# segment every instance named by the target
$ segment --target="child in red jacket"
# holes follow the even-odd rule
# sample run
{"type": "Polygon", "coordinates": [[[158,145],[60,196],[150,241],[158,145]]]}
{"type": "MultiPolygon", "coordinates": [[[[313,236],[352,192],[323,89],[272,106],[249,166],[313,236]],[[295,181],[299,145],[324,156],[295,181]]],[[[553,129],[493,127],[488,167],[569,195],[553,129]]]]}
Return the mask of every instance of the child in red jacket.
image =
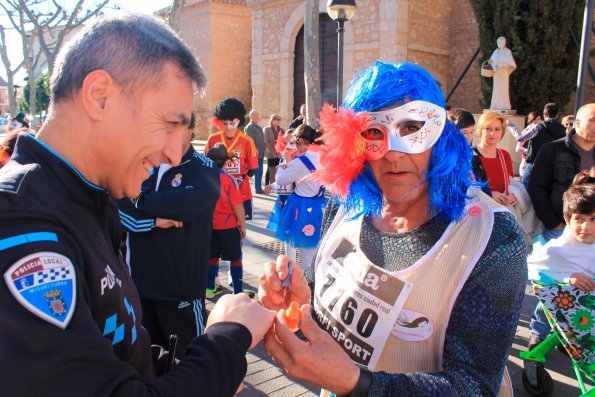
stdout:
{"type": "Polygon", "coordinates": [[[255,296],[253,291],[243,290],[242,280],[243,274],[241,244],[246,235],[246,228],[245,213],[242,196],[237,186],[235,179],[228,174],[222,169],[228,159],[228,153],[224,143],[217,143],[208,151],[207,156],[214,161],[220,170],[221,189],[219,198],[215,208],[211,241],[210,263],[206,294],[209,299],[222,292],[222,287],[214,283],[219,270],[219,259],[230,261],[230,272],[234,294],[244,292],[250,296],[255,296]]]}

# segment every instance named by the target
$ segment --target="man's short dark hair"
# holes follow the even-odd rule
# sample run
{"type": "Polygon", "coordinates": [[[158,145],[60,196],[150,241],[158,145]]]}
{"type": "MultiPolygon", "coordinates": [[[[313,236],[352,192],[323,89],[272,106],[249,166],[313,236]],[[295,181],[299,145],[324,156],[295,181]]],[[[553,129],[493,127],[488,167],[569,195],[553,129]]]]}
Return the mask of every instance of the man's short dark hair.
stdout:
{"type": "Polygon", "coordinates": [[[238,99],[234,97],[228,97],[221,100],[216,106],[214,114],[215,117],[220,120],[228,120],[233,121],[234,119],[238,119],[241,125],[245,122],[246,110],[244,104],[238,99]]]}
{"type": "Polygon", "coordinates": [[[454,124],[460,129],[475,126],[475,119],[471,113],[463,109],[459,108],[455,108],[450,111],[449,117],[454,124]]]}
{"type": "Polygon", "coordinates": [[[78,91],[87,75],[96,70],[105,70],[117,83],[131,93],[139,86],[156,86],[161,79],[164,62],[170,62],[177,66],[186,76],[196,83],[198,89],[202,89],[206,83],[205,75],[191,50],[167,25],[155,18],[147,15],[125,14],[111,17],[104,17],[82,31],[60,51],[56,59],[55,68],[50,81],[51,91],[51,101],[55,103],[70,97],[78,91]]]}
{"type": "Polygon", "coordinates": [[[310,126],[305,124],[301,124],[303,125],[298,126],[293,133],[293,136],[296,140],[301,139],[307,141],[308,143],[321,144],[316,140],[321,137],[322,133],[310,126]]]}
{"type": "Polygon", "coordinates": [[[558,109],[558,105],[555,103],[547,103],[544,108],[544,115],[548,118],[555,118],[557,117],[559,112],[558,109]]]}

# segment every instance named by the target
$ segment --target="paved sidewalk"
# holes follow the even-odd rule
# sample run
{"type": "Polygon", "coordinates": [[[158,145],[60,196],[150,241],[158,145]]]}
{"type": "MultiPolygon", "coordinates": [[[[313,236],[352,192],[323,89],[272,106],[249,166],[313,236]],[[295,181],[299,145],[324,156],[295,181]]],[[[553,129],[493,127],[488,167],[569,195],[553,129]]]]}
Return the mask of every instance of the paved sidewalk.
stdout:
{"type": "MultiPolygon", "coordinates": [[[[281,369],[274,364],[271,358],[265,350],[261,341],[257,347],[248,353],[247,359],[249,364],[247,373],[244,383],[244,390],[238,393],[238,397],[276,396],[283,397],[303,396],[312,397],[318,396],[319,388],[308,385],[288,378],[281,369]]],[[[272,232],[266,229],[269,214],[275,200],[274,196],[255,195],[254,201],[255,211],[253,220],[247,222],[247,237],[243,245],[244,287],[257,292],[258,286],[257,279],[263,268],[265,262],[277,259],[277,254],[262,247],[263,245],[269,249],[277,250],[283,246],[277,243],[273,236],[272,232]]],[[[227,266],[223,264],[220,270],[224,293],[231,293],[230,287],[227,286],[227,266]]],[[[211,308],[214,303],[207,301],[207,310],[211,308]]]]}

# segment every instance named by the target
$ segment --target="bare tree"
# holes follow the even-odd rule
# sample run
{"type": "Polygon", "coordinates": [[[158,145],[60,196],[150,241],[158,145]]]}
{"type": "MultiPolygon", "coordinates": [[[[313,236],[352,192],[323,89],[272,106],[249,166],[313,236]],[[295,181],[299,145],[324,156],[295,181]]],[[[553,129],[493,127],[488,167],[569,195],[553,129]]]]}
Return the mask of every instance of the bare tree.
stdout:
{"type": "Polygon", "coordinates": [[[304,33],[304,71],[306,102],[306,118],[305,123],[311,126],[316,126],[316,116],[320,110],[321,106],[321,96],[319,62],[319,8],[318,1],[305,0],[304,33]]]}
{"type": "Polygon", "coordinates": [[[174,31],[179,32],[180,28],[180,19],[182,11],[185,6],[185,0],[174,0],[172,5],[169,11],[167,21],[168,24],[174,31]]]}
{"type": "MultiPolygon", "coordinates": [[[[107,5],[110,0],[103,0],[96,4],[91,8],[82,9],[86,0],[78,0],[70,14],[55,0],[51,1],[56,11],[51,11],[49,18],[43,19],[47,14],[36,12],[35,8],[26,6],[27,1],[20,0],[19,2],[30,21],[37,30],[37,36],[40,47],[48,63],[49,76],[52,76],[54,60],[63,43],[64,37],[76,27],[83,24],[90,18],[98,15],[103,7],[107,5]],[[51,40],[51,49],[46,40],[46,32],[51,40]],[[84,15],[79,14],[84,10],[84,15]]],[[[36,5],[39,0],[30,2],[32,6],[36,5]]]]}
{"type": "MultiPolygon", "coordinates": [[[[40,53],[34,54],[32,49],[35,35],[37,35],[37,28],[30,29],[30,24],[23,10],[20,6],[23,1],[6,0],[6,2],[0,2],[0,6],[4,9],[9,20],[13,27],[20,34],[23,56],[22,67],[24,67],[28,75],[27,82],[30,92],[30,112],[33,116],[36,110],[35,103],[36,91],[35,80],[33,76],[33,70],[37,67],[40,57],[40,53]]],[[[9,90],[9,102],[11,95],[15,94],[9,90]]]]}
{"type": "MultiPolygon", "coordinates": [[[[28,76],[28,85],[30,92],[30,114],[34,115],[36,111],[35,103],[36,95],[36,88],[34,72],[40,62],[47,61],[50,76],[53,71],[54,60],[63,43],[65,37],[76,27],[82,24],[90,18],[99,14],[101,10],[111,0],[102,0],[90,7],[84,7],[85,0],[78,0],[71,10],[67,10],[56,0],[47,1],[41,0],[3,0],[0,5],[5,12],[10,22],[21,38],[23,58],[23,64],[28,76]]],[[[9,97],[15,94],[9,92],[9,97]]]]}
{"type": "Polygon", "coordinates": [[[13,115],[15,115],[17,111],[17,107],[14,82],[14,76],[17,71],[24,65],[22,60],[13,70],[8,54],[5,35],[5,31],[4,27],[0,25],[0,57],[5,67],[6,72],[7,76],[8,94],[9,104],[9,112],[13,115]]]}

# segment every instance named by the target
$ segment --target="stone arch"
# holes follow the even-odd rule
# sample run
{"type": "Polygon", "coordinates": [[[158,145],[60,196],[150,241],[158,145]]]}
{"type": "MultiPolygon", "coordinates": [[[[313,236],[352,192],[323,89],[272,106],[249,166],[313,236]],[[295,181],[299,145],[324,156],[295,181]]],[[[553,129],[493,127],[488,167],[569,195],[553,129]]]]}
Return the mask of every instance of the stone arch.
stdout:
{"type": "MultiPolygon", "coordinates": [[[[304,23],[305,8],[305,4],[301,3],[294,10],[288,19],[284,27],[280,37],[280,44],[279,52],[287,55],[280,58],[280,110],[289,122],[293,117],[293,101],[294,95],[293,86],[294,72],[293,68],[295,41],[298,33],[304,23]]],[[[326,7],[324,2],[319,2],[319,13],[326,13],[326,7]]]]}

